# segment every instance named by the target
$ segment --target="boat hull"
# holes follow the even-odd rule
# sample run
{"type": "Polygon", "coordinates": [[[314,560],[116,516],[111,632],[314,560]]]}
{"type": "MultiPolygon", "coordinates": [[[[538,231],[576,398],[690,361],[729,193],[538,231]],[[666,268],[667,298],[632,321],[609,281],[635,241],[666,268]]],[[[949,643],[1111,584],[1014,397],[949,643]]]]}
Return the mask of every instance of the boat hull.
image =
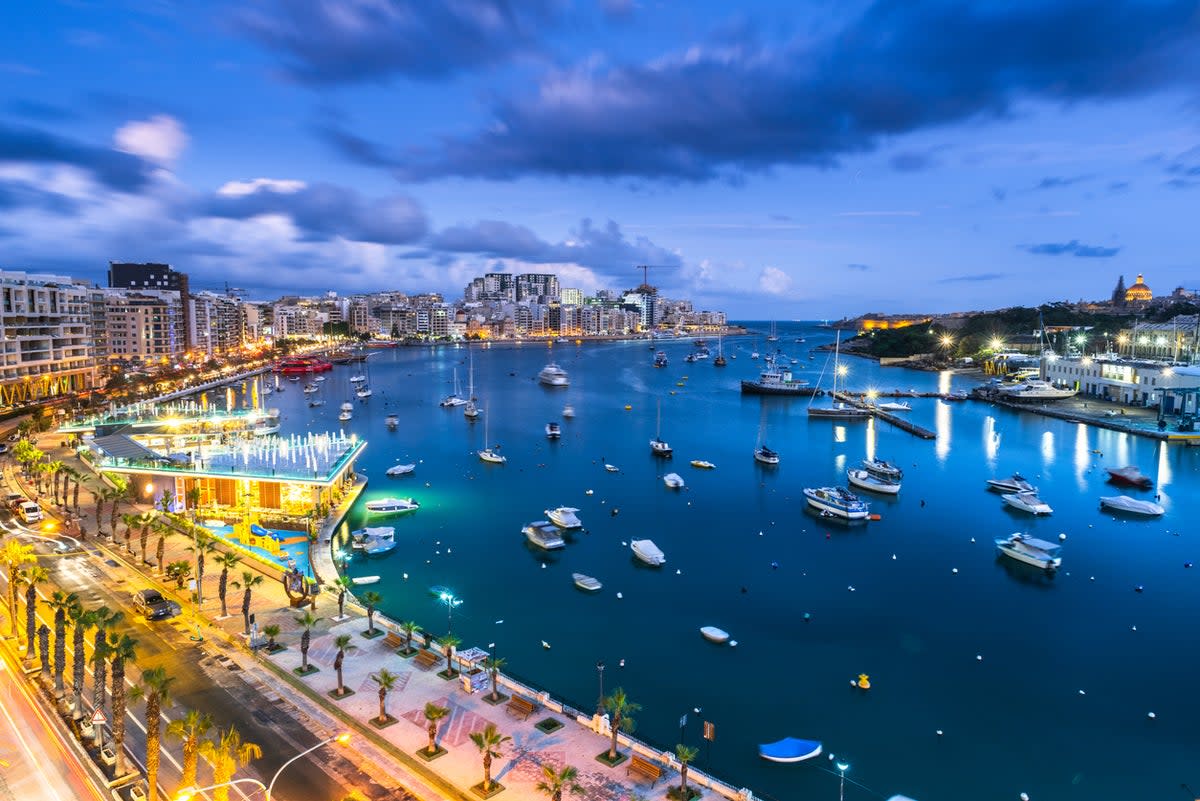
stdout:
{"type": "Polygon", "coordinates": [[[845,506],[833,500],[821,496],[806,489],[805,494],[807,503],[812,507],[822,512],[846,519],[853,520],[866,519],[870,513],[865,504],[859,506],[845,506]]]}
{"type": "Polygon", "coordinates": [[[750,380],[741,380],[741,394],[765,395],[799,397],[810,397],[815,395],[817,391],[816,387],[806,385],[802,386],[794,386],[765,384],[750,380]]]}
{"type": "Polygon", "coordinates": [[[1056,570],[1061,564],[1061,558],[1052,558],[1028,553],[1014,547],[1006,541],[997,541],[997,549],[998,553],[1019,562],[1046,570],[1056,570]]]}
{"type": "Polygon", "coordinates": [[[872,476],[865,471],[848,471],[847,476],[849,483],[856,487],[878,493],[892,495],[898,494],[901,487],[899,483],[881,480],[872,476]],[[866,476],[859,475],[861,473],[866,476]]]}

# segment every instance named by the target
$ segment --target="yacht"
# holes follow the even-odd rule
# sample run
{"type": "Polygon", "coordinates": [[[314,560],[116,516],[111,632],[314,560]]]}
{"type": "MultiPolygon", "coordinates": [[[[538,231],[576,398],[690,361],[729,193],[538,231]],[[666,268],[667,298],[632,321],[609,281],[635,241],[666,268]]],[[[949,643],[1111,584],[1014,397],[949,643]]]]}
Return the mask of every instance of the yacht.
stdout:
{"type": "Polygon", "coordinates": [[[485,414],[485,421],[484,448],[476,453],[482,461],[493,464],[502,464],[506,463],[506,457],[499,453],[499,446],[492,447],[488,445],[489,423],[488,417],[485,414]]]}
{"type": "Polygon", "coordinates": [[[565,405],[562,411],[562,416],[567,419],[574,418],[576,413],[572,405],[565,405]]]}
{"type": "Polygon", "coordinates": [[[852,469],[847,471],[847,477],[850,484],[856,487],[883,494],[897,494],[902,486],[899,482],[878,476],[865,469],[852,469]]]}
{"type": "Polygon", "coordinates": [[[342,403],[339,410],[349,412],[353,411],[354,407],[353,404],[347,401],[342,403]]]}
{"type": "Polygon", "coordinates": [[[319,407],[324,405],[325,401],[320,399],[312,399],[308,401],[308,406],[312,408],[319,407]]]}
{"type": "Polygon", "coordinates": [[[761,464],[770,465],[778,465],[780,461],[779,454],[764,444],[757,447],[754,452],[754,459],[761,464]]]}
{"type": "Polygon", "coordinates": [[[621,470],[617,466],[612,464],[607,463],[603,466],[607,472],[613,473],[617,473],[621,470]]]}
{"type": "Polygon", "coordinates": [[[892,412],[907,412],[912,410],[911,404],[904,402],[885,402],[877,404],[877,408],[883,411],[892,412]]]}
{"type": "Polygon", "coordinates": [[[569,386],[569,378],[567,372],[555,363],[551,362],[544,367],[538,374],[538,379],[541,384],[551,387],[565,387],[569,386]]]}
{"type": "Polygon", "coordinates": [[[1150,489],[1153,483],[1151,479],[1145,475],[1135,466],[1130,465],[1122,468],[1106,468],[1111,483],[1116,484],[1135,487],[1143,489],[1150,489]]]}
{"type": "Polygon", "coordinates": [[[566,543],[562,537],[559,529],[546,520],[531,522],[521,529],[530,543],[547,550],[564,548],[566,543]]]}
{"type": "Polygon", "coordinates": [[[314,384],[308,384],[304,386],[303,391],[306,394],[311,394],[315,393],[319,391],[319,387],[314,384]]]}
{"type": "Polygon", "coordinates": [[[1147,516],[1159,516],[1165,513],[1164,507],[1155,502],[1139,500],[1124,495],[1106,496],[1100,498],[1100,508],[1147,516]]]}
{"type": "Polygon", "coordinates": [[[677,489],[683,488],[685,485],[684,479],[679,474],[671,472],[663,476],[664,483],[668,488],[677,489]]]}
{"type": "Polygon", "coordinates": [[[572,579],[576,587],[587,592],[594,592],[599,591],[602,587],[601,582],[595,578],[581,573],[572,573],[572,579]]]}
{"type": "Polygon", "coordinates": [[[823,487],[819,488],[805,488],[803,491],[809,505],[825,514],[831,515],[853,520],[867,518],[869,514],[868,504],[846,489],[839,487],[823,487]]]}
{"type": "Polygon", "coordinates": [[[1047,570],[1054,570],[1061,566],[1060,545],[1033,538],[1027,535],[1015,532],[1011,537],[994,540],[999,553],[1024,563],[1047,570]]]}
{"type": "Polygon", "coordinates": [[[395,549],[396,545],[395,541],[373,541],[369,542],[363,546],[363,553],[367,556],[377,556],[385,554],[395,549]]]}
{"type": "Polygon", "coordinates": [[[646,539],[644,540],[633,540],[631,543],[631,548],[635,556],[644,563],[651,566],[660,566],[666,563],[665,555],[652,540],[646,539]]]}
{"type": "Polygon", "coordinates": [[[870,412],[866,409],[843,402],[837,400],[839,374],[844,370],[840,364],[840,329],[835,340],[834,365],[831,395],[832,400],[829,406],[814,406],[810,404],[808,408],[808,416],[824,419],[853,420],[864,420],[870,417],[870,412]]]}
{"type": "Polygon", "coordinates": [[[362,385],[359,389],[356,390],[356,397],[363,401],[368,398],[374,393],[367,385],[362,385]]]}
{"type": "Polygon", "coordinates": [[[415,464],[398,464],[387,468],[386,475],[393,477],[403,476],[412,474],[415,470],[415,464]]]}
{"type": "Polygon", "coordinates": [[[476,402],[477,399],[475,393],[473,379],[473,355],[469,363],[468,399],[464,408],[464,417],[468,420],[474,421],[479,416],[480,412],[479,408],[476,402]]]}
{"type": "Polygon", "coordinates": [[[352,383],[364,383],[368,379],[363,375],[359,374],[359,375],[350,376],[349,381],[352,383]]]}
{"type": "Polygon", "coordinates": [[[1037,488],[1025,479],[1018,473],[1013,473],[1011,477],[1006,479],[987,479],[988,489],[1005,493],[1037,493],[1037,488]]]}
{"type": "Polygon", "coordinates": [[[661,400],[659,400],[657,406],[656,436],[650,440],[650,447],[653,454],[663,458],[671,458],[673,453],[671,446],[666,441],[661,438],[661,400]]]}
{"type": "Polygon", "coordinates": [[[811,396],[815,394],[816,388],[809,385],[806,380],[794,379],[791,370],[785,367],[777,367],[773,359],[768,358],[764,369],[757,380],[741,380],[741,394],[776,395],[798,397],[811,396]]]}
{"type": "Polygon", "coordinates": [[[341,410],[338,416],[338,420],[344,422],[351,420],[353,416],[353,412],[346,410],[341,410]]]}
{"type": "Polygon", "coordinates": [[[397,514],[412,511],[419,508],[419,503],[411,498],[384,498],[366,502],[365,507],[368,512],[376,514],[397,514]]]}
{"type": "Polygon", "coordinates": [[[654,368],[664,368],[668,366],[668,360],[665,352],[660,350],[655,353],[653,364],[654,368]]]}
{"type": "Polygon", "coordinates": [[[715,469],[715,464],[706,460],[692,460],[690,464],[695,468],[704,469],[715,469]]]}
{"type": "Polygon", "coordinates": [[[1077,390],[1060,388],[1045,380],[1030,378],[1011,387],[1004,387],[998,390],[1001,397],[1009,401],[1025,403],[1041,403],[1073,397],[1077,394],[1077,390]]]}
{"type": "Polygon", "coordinates": [[[558,439],[561,435],[561,426],[556,422],[548,422],[545,427],[545,434],[548,439],[558,439]]]}
{"type": "Polygon", "coordinates": [[[313,380],[316,382],[324,382],[326,379],[326,377],[322,375],[316,375],[318,376],[314,376],[313,380]]]}
{"type": "Polygon", "coordinates": [[[572,507],[558,507],[554,509],[544,510],[544,513],[553,524],[562,528],[570,529],[582,527],[582,523],[576,514],[580,510],[572,507]]]}
{"type": "Polygon", "coordinates": [[[450,408],[462,405],[468,402],[460,396],[460,390],[457,375],[457,370],[455,369],[453,374],[454,392],[450,395],[442,399],[438,404],[443,408],[450,408]]]}
{"type": "Polygon", "coordinates": [[[394,541],[394,533],[395,531],[393,527],[366,527],[366,528],[355,530],[351,532],[352,545],[354,549],[361,549],[371,542],[394,541]]]}
{"type": "Polygon", "coordinates": [[[390,429],[395,429],[398,425],[399,420],[398,415],[392,414],[386,416],[385,425],[390,429]]]}
{"type": "Polygon", "coordinates": [[[893,481],[897,481],[903,477],[903,472],[901,468],[884,460],[876,459],[867,459],[862,462],[863,468],[868,472],[881,478],[893,481]]]}
{"type": "Polygon", "coordinates": [[[1034,492],[1020,492],[1002,495],[1003,501],[1014,508],[1036,515],[1048,515],[1052,513],[1052,508],[1047,504],[1034,492]]]}

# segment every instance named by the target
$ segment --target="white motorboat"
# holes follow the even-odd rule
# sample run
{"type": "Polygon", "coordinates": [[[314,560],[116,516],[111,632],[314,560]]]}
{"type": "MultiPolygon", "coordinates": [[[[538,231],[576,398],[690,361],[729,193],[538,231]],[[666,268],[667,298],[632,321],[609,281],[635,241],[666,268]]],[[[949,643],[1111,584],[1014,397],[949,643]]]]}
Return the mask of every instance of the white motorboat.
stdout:
{"type": "Polygon", "coordinates": [[[363,375],[350,376],[349,381],[352,383],[363,383],[368,379],[363,375]]]}
{"type": "Polygon", "coordinates": [[[379,540],[377,541],[370,541],[363,546],[363,553],[367,556],[377,556],[385,554],[395,549],[396,545],[395,541],[385,540],[379,540]]]}
{"type": "Polygon", "coordinates": [[[1117,496],[1101,496],[1099,506],[1103,509],[1147,516],[1159,516],[1165,513],[1164,507],[1155,502],[1139,500],[1123,495],[1117,496]]]}
{"type": "Polygon", "coordinates": [[[326,379],[326,377],[322,375],[317,375],[312,379],[316,382],[324,382],[326,379]]]}
{"type": "Polygon", "coordinates": [[[675,489],[683,488],[685,485],[684,479],[679,474],[671,472],[663,476],[663,482],[668,488],[675,489]]]}
{"type": "Polygon", "coordinates": [[[391,414],[385,418],[385,424],[389,429],[393,429],[397,427],[399,422],[399,415],[391,414]]]}
{"type": "Polygon", "coordinates": [[[304,386],[303,391],[306,394],[311,394],[315,393],[319,391],[319,387],[314,384],[308,384],[304,386]]]}
{"type": "Polygon", "coordinates": [[[852,469],[847,471],[847,477],[850,484],[857,487],[882,494],[897,494],[902,486],[899,482],[886,479],[872,474],[868,471],[863,469],[852,469]]]}
{"type": "Polygon", "coordinates": [[[457,371],[455,368],[453,375],[454,390],[452,394],[442,399],[438,404],[443,408],[449,408],[459,406],[464,404],[468,401],[460,396],[460,389],[457,375],[457,371]]]}
{"type": "Polygon", "coordinates": [[[554,509],[543,510],[550,521],[559,527],[569,529],[582,527],[582,523],[576,514],[580,510],[572,507],[558,507],[554,509]]]}
{"type": "Polygon", "coordinates": [[[717,644],[723,644],[729,641],[730,637],[729,633],[715,626],[705,626],[700,628],[700,632],[705,639],[717,644]]]}
{"type": "Polygon", "coordinates": [[[413,511],[419,508],[419,503],[411,498],[385,498],[368,501],[365,505],[366,510],[371,513],[378,514],[396,514],[413,511]]]}
{"type": "Polygon", "coordinates": [[[356,577],[351,579],[352,584],[361,586],[362,585],[370,585],[379,582],[381,577],[377,575],[356,577]]]}
{"type": "Polygon", "coordinates": [[[831,515],[853,520],[867,518],[869,514],[869,505],[845,488],[837,487],[821,487],[819,488],[805,488],[803,492],[809,505],[824,514],[831,515]]]}
{"type": "Polygon", "coordinates": [[[311,408],[319,407],[324,405],[326,401],[319,399],[313,399],[308,402],[308,406],[311,408]]]}
{"type": "Polygon", "coordinates": [[[903,472],[901,468],[884,460],[878,459],[865,459],[862,463],[863,468],[872,475],[891,481],[897,481],[903,477],[903,472]]]}
{"type": "Polygon", "coordinates": [[[1024,563],[1047,570],[1054,570],[1061,566],[1060,545],[1033,538],[1027,535],[1019,533],[1013,533],[1010,537],[994,540],[999,553],[1024,563]]]}
{"type": "Polygon", "coordinates": [[[361,549],[371,542],[394,541],[394,535],[395,529],[392,527],[383,526],[379,527],[368,527],[361,529],[351,531],[352,547],[356,549],[361,549]]]}
{"type": "Polygon", "coordinates": [[[409,475],[415,471],[415,464],[398,464],[387,468],[386,475],[393,477],[409,475]]]}
{"type": "Polygon", "coordinates": [[[780,460],[779,454],[764,444],[756,448],[754,452],[754,458],[758,463],[775,466],[779,464],[780,460]]]}
{"type": "Polygon", "coordinates": [[[1010,387],[1005,387],[998,390],[999,395],[1007,400],[1022,403],[1041,403],[1073,397],[1079,392],[1074,389],[1067,389],[1058,387],[1045,380],[1032,378],[1010,387]]]}
{"type": "Polygon", "coordinates": [[[543,520],[530,523],[522,528],[522,532],[531,543],[546,550],[560,549],[565,547],[565,542],[559,529],[548,521],[543,520]]]}
{"type": "Polygon", "coordinates": [[[599,591],[602,587],[601,582],[595,578],[581,573],[572,573],[572,579],[576,587],[587,592],[594,592],[599,591]]]}
{"type": "Polygon", "coordinates": [[[615,473],[619,472],[619,468],[615,465],[605,463],[604,467],[606,471],[611,473],[615,473]]]}
{"type": "Polygon", "coordinates": [[[1014,508],[1036,515],[1048,515],[1053,512],[1052,508],[1047,504],[1034,492],[1020,492],[1002,495],[1003,501],[1014,508]]]}
{"type": "Polygon", "coordinates": [[[567,419],[574,418],[576,413],[572,405],[567,405],[563,407],[562,416],[567,419]]]}
{"type": "Polygon", "coordinates": [[[545,427],[545,434],[548,439],[558,439],[561,435],[561,428],[559,424],[555,422],[548,422],[545,427]]]}
{"type": "Polygon", "coordinates": [[[646,539],[644,540],[633,540],[631,543],[631,548],[635,556],[644,563],[651,566],[662,566],[666,561],[664,553],[655,545],[652,540],[646,539]]]}
{"type": "Polygon", "coordinates": [[[694,467],[700,469],[715,469],[716,465],[710,461],[704,460],[693,460],[689,463],[694,467]]]}
{"type": "Polygon", "coordinates": [[[354,405],[348,401],[341,403],[340,409],[343,411],[353,411],[354,405]]]}
{"type": "Polygon", "coordinates": [[[339,413],[338,417],[339,421],[345,422],[351,420],[353,416],[352,411],[344,410],[339,413]]]}
{"type": "Polygon", "coordinates": [[[356,397],[360,399],[364,399],[368,398],[372,396],[373,392],[370,388],[364,385],[357,390],[356,391],[356,397]]]}
{"type": "Polygon", "coordinates": [[[538,379],[541,384],[551,387],[565,387],[569,386],[569,378],[567,372],[555,363],[551,362],[544,367],[538,374],[538,379]]]}
{"type": "Polygon", "coordinates": [[[1037,494],[1037,488],[1025,479],[1018,473],[1014,473],[1009,479],[987,479],[988,489],[1005,493],[1019,493],[1024,492],[1037,494]]]}
{"type": "Polygon", "coordinates": [[[885,402],[877,404],[877,408],[883,411],[894,412],[907,412],[913,410],[910,404],[903,402],[885,402]]]}

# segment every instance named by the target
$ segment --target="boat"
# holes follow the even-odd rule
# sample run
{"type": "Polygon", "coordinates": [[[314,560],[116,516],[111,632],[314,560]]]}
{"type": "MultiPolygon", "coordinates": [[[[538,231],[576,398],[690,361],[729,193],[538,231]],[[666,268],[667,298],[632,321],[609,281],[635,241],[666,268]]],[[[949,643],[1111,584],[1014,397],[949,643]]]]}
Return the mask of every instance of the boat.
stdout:
{"type": "Polygon", "coordinates": [[[579,509],[571,507],[558,507],[554,509],[544,510],[544,513],[551,522],[559,527],[568,529],[577,528],[581,528],[583,524],[576,515],[579,509]]]}
{"type": "Polygon", "coordinates": [[[1159,516],[1165,513],[1164,507],[1155,502],[1139,500],[1123,495],[1116,496],[1101,496],[1100,501],[1100,508],[1110,510],[1148,516],[1159,516]]]}
{"type": "Polygon", "coordinates": [[[807,411],[809,416],[824,419],[853,420],[864,420],[870,417],[870,412],[865,409],[837,400],[838,384],[838,379],[843,370],[840,364],[840,329],[835,339],[834,365],[831,395],[832,400],[829,406],[814,406],[810,404],[807,411]]]}
{"type": "Polygon", "coordinates": [[[619,468],[615,465],[605,463],[604,467],[606,471],[611,473],[615,473],[619,472],[619,468]]]}
{"type": "Polygon", "coordinates": [[[766,342],[777,342],[779,339],[777,332],[777,325],[775,321],[772,321],[771,324],[770,332],[766,338],[766,342]]]}
{"type": "Polygon", "coordinates": [[[576,413],[572,405],[565,405],[562,411],[562,416],[567,419],[574,418],[576,413]]]}
{"type": "Polygon", "coordinates": [[[367,556],[377,556],[385,554],[395,549],[396,545],[395,541],[385,540],[370,541],[363,546],[363,553],[367,556]]]}
{"type": "Polygon", "coordinates": [[[213,519],[206,519],[203,524],[205,527],[212,528],[216,528],[223,527],[226,525],[224,520],[212,518],[213,519]]]}
{"type": "Polygon", "coordinates": [[[544,367],[538,374],[538,380],[543,385],[556,388],[569,386],[569,378],[567,372],[555,363],[551,362],[544,367]]]}
{"type": "Polygon", "coordinates": [[[438,404],[443,408],[449,408],[459,406],[467,403],[466,399],[460,397],[460,391],[456,368],[453,373],[454,392],[450,395],[442,399],[438,404]]]}
{"type": "Polygon", "coordinates": [[[319,387],[314,384],[308,384],[304,386],[303,391],[306,394],[311,394],[315,393],[319,391],[319,387]]]}
{"type": "Polygon", "coordinates": [[[468,399],[464,407],[464,417],[469,420],[474,420],[479,416],[480,412],[479,408],[476,402],[477,400],[474,389],[473,378],[473,356],[470,361],[469,372],[468,399]]]}
{"type": "Polygon", "coordinates": [[[378,514],[396,514],[413,511],[419,508],[419,503],[411,498],[385,498],[368,501],[365,505],[366,510],[371,513],[378,514]]]}
{"type": "Polygon", "coordinates": [[[991,479],[987,480],[989,490],[999,491],[1005,493],[1037,493],[1037,488],[1025,479],[1018,473],[1014,472],[1010,478],[1006,479],[991,479]]]}
{"type": "Polygon", "coordinates": [[[1047,570],[1054,570],[1061,566],[1060,546],[1056,544],[1037,539],[1021,533],[1014,533],[1010,537],[994,540],[999,553],[1024,563],[1047,570]]]}
{"type": "Polygon", "coordinates": [[[671,446],[666,441],[661,438],[661,398],[657,403],[657,413],[656,434],[654,438],[650,440],[650,447],[653,454],[660,457],[667,458],[671,458],[673,453],[671,446]]]}
{"type": "Polygon", "coordinates": [[[685,485],[684,479],[679,474],[671,472],[663,476],[663,482],[668,488],[677,489],[683,488],[685,485]]]}
{"type": "Polygon", "coordinates": [[[338,417],[339,421],[345,422],[351,420],[353,416],[352,411],[344,410],[339,413],[338,417]]]}
{"type": "Polygon", "coordinates": [[[560,425],[556,422],[548,422],[545,427],[545,434],[548,439],[558,439],[561,435],[561,430],[560,425]]]}
{"type": "Polygon", "coordinates": [[[484,448],[476,453],[482,461],[494,464],[502,464],[506,463],[506,457],[500,454],[498,450],[499,446],[492,447],[488,445],[488,439],[489,421],[485,414],[484,448]]]}
{"type": "Polygon", "coordinates": [[[754,454],[755,461],[761,464],[772,466],[778,465],[780,460],[778,453],[766,445],[765,440],[767,424],[767,407],[766,403],[760,403],[760,420],[758,429],[754,454]]]}
{"type": "Polygon", "coordinates": [[[803,761],[821,755],[823,748],[822,742],[788,737],[772,743],[758,745],[760,758],[775,762],[784,763],[793,763],[803,761]]]}
{"type": "Polygon", "coordinates": [[[1121,485],[1134,487],[1142,489],[1150,489],[1153,484],[1152,480],[1141,472],[1137,467],[1132,465],[1121,468],[1106,468],[1111,483],[1121,485]]]}
{"type": "Polygon", "coordinates": [[[780,460],[779,454],[764,444],[757,447],[754,452],[754,459],[761,464],[770,465],[774,466],[779,464],[780,460]]]}
{"type": "Polygon", "coordinates": [[[654,368],[664,368],[668,366],[668,360],[665,352],[660,350],[655,353],[653,364],[654,368]]]}
{"type": "Polygon", "coordinates": [[[822,487],[818,488],[804,488],[803,492],[810,506],[819,510],[823,513],[848,519],[866,519],[869,514],[869,505],[847,489],[839,487],[822,487]]]}
{"type": "Polygon", "coordinates": [[[877,408],[883,411],[894,412],[907,412],[913,410],[910,404],[903,402],[885,402],[877,404],[877,408]]]}
{"type": "Polygon", "coordinates": [[[709,461],[703,460],[692,460],[690,463],[693,467],[701,469],[715,469],[715,464],[709,461]]]}
{"type": "Polygon", "coordinates": [[[319,407],[324,405],[325,401],[320,399],[313,399],[308,402],[308,406],[311,408],[319,407]]]}
{"type": "Polygon", "coordinates": [[[1047,504],[1034,492],[1020,492],[1001,495],[1003,501],[1014,508],[1036,515],[1047,515],[1052,513],[1052,508],[1047,504]]]}
{"type": "Polygon", "coordinates": [[[864,489],[883,494],[897,494],[902,486],[898,481],[886,479],[876,475],[865,469],[849,469],[847,473],[847,479],[851,485],[864,489]]]}
{"type": "Polygon", "coordinates": [[[547,550],[560,549],[565,547],[565,541],[562,537],[559,529],[548,521],[542,520],[530,523],[522,528],[522,532],[530,543],[547,550]]]}
{"type": "Polygon", "coordinates": [[[727,642],[730,638],[729,633],[715,626],[705,626],[700,628],[700,632],[704,638],[714,643],[723,644],[727,642]]]}
{"type": "Polygon", "coordinates": [[[759,359],[760,355],[757,348],[757,341],[756,341],[753,349],[749,356],[750,359],[755,360],[759,359]]]}
{"type": "Polygon", "coordinates": [[[355,391],[356,397],[360,399],[360,400],[364,400],[372,395],[373,392],[368,386],[364,385],[355,391]]]}
{"type": "Polygon", "coordinates": [[[713,360],[713,367],[722,367],[726,366],[727,362],[723,352],[723,343],[722,336],[718,333],[718,354],[713,360]]]}
{"type": "Polygon", "coordinates": [[[353,404],[347,401],[342,403],[340,407],[341,411],[353,411],[354,407],[353,404]]]}
{"type": "Polygon", "coordinates": [[[394,527],[384,527],[367,527],[362,529],[358,529],[351,532],[352,548],[360,549],[365,547],[369,542],[394,541],[394,527]]]}
{"type": "Polygon", "coordinates": [[[360,374],[349,377],[349,381],[352,383],[362,383],[367,381],[366,377],[360,374]]]}
{"type": "Polygon", "coordinates": [[[633,540],[631,543],[631,548],[635,556],[644,563],[651,566],[662,566],[666,561],[664,553],[655,545],[652,540],[646,539],[644,540],[633,540]]]}
{"type": "Polygon", "coordinates": [[[865,459],[862,463],[863,468],[868,472],[878,477],[893,481],[897,481],[903,477],[903,472],[901,468],[884,460],[878,459],[865,459]]]}
{"type": "Polygon", "coordinates": [[[393,477],[408,475],[412,474],[415,470],[415,464],[399,464],[389,467],[386,471],[386,475],[393,477]]]}
{"type": "Polygon", "coordinates": [[[741,380],[741,394],[771,395],[799,397],[811,396],[815,394],[817,389],[809,385],[808,381],[793,378],[791,370],[785,367],[777,367],[774,358],[768,357],[758,380],[741,380]]]}
{"type": "Polygon", "coordinates": [[[395,429],[398,425],[399,420],[398,415],[391,414],[386,417],[385,421],[385,425],[390,429],[395,429]]]}
{"type": "Polygon", "coordinates": [[[584,591],[593,592],[599,591],[602,587],[601,582],[595,578],[581,573],[572,573],[572,579],[576,587],[584,591]]]}
{"type": "Polygon", "coordinates": [[[353,577],[350,582],[355,585],[369,585],[374,584],[380,581],[380,576],[376,575],[371,576],[353,577]]]}
{"type": "Polygon", "coordinates": [[[322,375],[317,375],[313,377],[313,381],[316,382],[324,382],[326,379],[326,377],[322,375]]]}

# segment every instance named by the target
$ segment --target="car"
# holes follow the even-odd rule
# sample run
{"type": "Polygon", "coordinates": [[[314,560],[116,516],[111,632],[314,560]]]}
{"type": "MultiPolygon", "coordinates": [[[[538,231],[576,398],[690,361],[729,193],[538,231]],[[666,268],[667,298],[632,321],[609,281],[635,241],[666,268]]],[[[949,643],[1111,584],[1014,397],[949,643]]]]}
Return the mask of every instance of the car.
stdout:
{"type": "Polygon", "coordinates": [[[149,620],[157,619],[170,616],[174,610],[173,604],[161,595],[160,591],[153,589],[143,589],[134,594],[134,607],[149,620]]]}
{"type": "Polygon", "coordinates": [[[0,455],[7,454],[10,450],[8,445],[0,442],[0,455]]]}

